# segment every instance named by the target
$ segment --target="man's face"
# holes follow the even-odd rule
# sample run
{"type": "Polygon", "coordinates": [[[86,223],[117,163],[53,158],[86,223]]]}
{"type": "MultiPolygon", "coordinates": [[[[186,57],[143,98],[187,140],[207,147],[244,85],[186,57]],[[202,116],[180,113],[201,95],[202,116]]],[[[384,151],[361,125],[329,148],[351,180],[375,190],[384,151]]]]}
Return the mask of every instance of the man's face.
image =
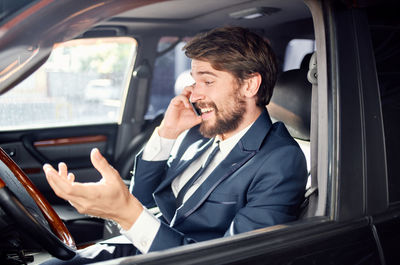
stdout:
{"type": "Polygon", "coordinates": [[[208,62],[196,60],[192,60],[192,75],[196,83],[195,84],[191,98],[192,102],[195,102],[197,108],[201,110],[202,122],[200,126],[200,131],[203,136],[210,138],[234,131],[239,125],[243,119],[243,115],[246,111],[246,105],[243,97],[240,91],[240,86],[233,75],[227,72],[215,70],[208,62]]]}

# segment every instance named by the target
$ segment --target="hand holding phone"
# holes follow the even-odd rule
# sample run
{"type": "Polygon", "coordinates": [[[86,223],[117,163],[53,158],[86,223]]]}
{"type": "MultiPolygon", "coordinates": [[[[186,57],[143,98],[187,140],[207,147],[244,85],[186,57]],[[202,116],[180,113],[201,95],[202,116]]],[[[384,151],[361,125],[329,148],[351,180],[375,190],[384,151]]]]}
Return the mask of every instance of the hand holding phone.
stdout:
{"type": "Polygon", "coordinates": [[[191,87],[185,87],[181,94],[173,98],[166,111],[164,115],[163,121],[159,127],[158,132],[160,136],[165,138],[172,139],[176,139],[182,132],[195,126],[202,122],[201,114],[201,110],[196,107],[196,101],[194,102],[191,101],[192,91],[191,87]],[[196,117],[193,116],[193,114],[189,114],[190,111],[188,107],[194,112],[196,117]],[[188,100],[191,107],[187,105],[188,100]]]}

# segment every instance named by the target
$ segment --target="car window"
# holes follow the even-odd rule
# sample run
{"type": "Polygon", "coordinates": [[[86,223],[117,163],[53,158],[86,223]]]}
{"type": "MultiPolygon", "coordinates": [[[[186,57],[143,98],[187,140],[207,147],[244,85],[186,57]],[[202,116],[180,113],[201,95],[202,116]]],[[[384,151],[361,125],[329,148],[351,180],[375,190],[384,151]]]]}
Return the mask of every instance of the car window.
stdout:
{"type": "Polygon", "coordinates": [[[400,56],[399,47],[400,37],[398,13],[396,9],[389,10],[388,8],[380,10],[378,7],[370,11],[368,16],[376,63],[381,100],[382,111],[384,126],[385,143],[389,193],[389,201],[392,203],[400,201],[400,165],[399,161],[400,153],[400,62],[400,56]]]}
{"type": "Polygon", "coordinates": [[[117,123],[120,119],[125,88],[127,84],[130,70],[133,64],[137,48],[137,44],[134,39],[125,37],[118,38],[98,38],[74,40],[55,45],[54,49],[46,63],[25,80],[14,88],[0,97],[0,131],[19,129],[39,128],[106,123],[117,123]]]}
{"type": "Polygon", "coordinates": [[[186,85],[190,85],[193,81],[190,74],[191,62],[189,58],[187,58],[182,50],[188,39],[186,38],[180,42],[178,37],[163,37],[159,40],[158,47],[158,51],[160,55],[155,62],[153,77],[151,85],[151,90],[150,103],[147,111],[146,118],[150,119],[154,118],[157,114],[162,113],[166,110],[171,99],[176,95],[180,94],[180,92],[186,85]]]}

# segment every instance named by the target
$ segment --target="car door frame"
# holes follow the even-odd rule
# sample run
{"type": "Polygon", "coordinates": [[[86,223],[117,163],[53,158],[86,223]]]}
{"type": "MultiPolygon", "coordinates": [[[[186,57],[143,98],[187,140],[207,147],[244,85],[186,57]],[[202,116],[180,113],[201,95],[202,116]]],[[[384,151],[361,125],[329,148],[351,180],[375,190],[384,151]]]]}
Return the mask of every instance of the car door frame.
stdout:
{"type": "Polygon", "coordinates": [[[379,89],[374,71],[374,60],[364,12],[339,1],[326,1],[308,0],[307,2],[313,16],[317,47],[318,75],[318,140],[317,144],[318,166],[318,176],[326,179],[326,187],[319,186],[320,196],[326,196],[325,207],[321,211],[324,215],[305,219],[289,224],[271,227],[233,236],[180,247],[146,255],[123,258],[103,263],[146,264],[283,264],[321,264],[329,260],[331,264],[385,264],[385,259],[375,225],[372,221],[372,215],[384,213],[388,206],[387,197],[387,188],[382,117],[379,99],[379,89]],[[376,165],[370,161],[377,161],[376,165]]]}

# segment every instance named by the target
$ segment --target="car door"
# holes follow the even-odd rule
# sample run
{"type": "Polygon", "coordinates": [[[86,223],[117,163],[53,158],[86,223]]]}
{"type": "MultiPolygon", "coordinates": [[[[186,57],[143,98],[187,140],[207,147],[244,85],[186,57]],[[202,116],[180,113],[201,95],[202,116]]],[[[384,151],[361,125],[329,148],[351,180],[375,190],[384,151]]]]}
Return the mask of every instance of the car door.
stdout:
{"type": "Polygon", "coordinates": [[[38,69],[24,81],[0,97],[0,146],[22,169],[52,205],[65,223],[78,243],[100,239],[103,234],[103,221],[80,215],[67,203],[56,196],[47,183],[42,168],[43,163],[49,163],[56,167],[59,162],[65,162],[76,177],[79,182],[97,182],[101,177],[91,164],[89,155],[92,148],[98,148],[112,165],[114,160],[119,130],[125,105],[125,100],[137,51],[137,41],[130,37],[103,37],[77,39],[56,45],[46,63],[38,69]]]}
{"type": "Polygon", "coordinates": [[[371,7],[366,10],[375,61],[383,120],[383,126],[385,138],[385,148],[388,189],[388,206],[385,212],[375,215],[373,219],[380,241],[386,264],[398,264],[400,259],[399,245],[400,235],[400,167],[399,159],[400,155],[400,85],[400,55],[399,51],[400,33],[399,29],[400,21],[397,11],[399,8],[399,4],[389,3],[375,7],[371,7]]]}
{"type": "MultiPolygon", "coordinates": [[[[308,0],[308,4],[313,14],[318,65],[318,103],[312,111],[317,115],[317,131],[311,141],[317,151],[312,158],[316,166],[319,183],[318,195],[319,199],[317,217],[303,219],[296,223],[275,226],[227,238],[195,244],[148,255],[130,257],[117,261],[111,261],[107,264],[123,263],[142,264],[371,264],[385,264],[379,238],[371,216],[384,213],[387,205],[386,179],[382,128],[373,62],[363,11],[352,7],[353,1],[326,1],[308,0]]],[[[129,117],[124,116],[116,121],[109,121],[105,116],[93,123],[87,121],[83,123],[23,128],[16,126],[4,129],[0,135],[0,143],[18,162],[44,191],[47,185],[43,174],[37,172],[44,160],[55,163],[64,158],[79,174],[78,178],[84,181],[98,179],[97,173],[92,169],[85,153],[95,146],[100,148],[111,162],[117,162],[124,144],[136,133],[130,124],[142,121],[140,111],[129,117]],[[31,162],[25,164],[22,160],[31,162]]],[[[147,55],[142,56],[134,71],[137,82],[146,87],[151,61],[151,49],[147,47],[147,55]]],[[[394,226],[379,227],[382,234],[388,235],[397,222],[389,222],[398,211],[393,211],[376,222],[383,220],[394,226]]],[[[110,78],[102,76],[87,84],[89,90],[108,86],[109,81],[97,81],[110,78]]],[[[147,106],[145,91],[137,90],[135,103],[147,106]]],[[[102,100],[100,94],[90,99],[93,92],[87,95],[89,104],[102,100]]],[[[47,102],[41,102],[48,112],[57,113],[47,102]]],[[[125,113],[132,109],[132,105],[127,104],[122,108],[125,113]]],[[[5,104],[9,110],[15,100],[9,99],[5,104]]],[[[32,115],[33,118],[23,120],[22,127],[38,115],[32,115]]],[[[10,111],[0,119],[9,119],[10,111]]],[[[99,113],[103,108],[89,110],[99,113]]],[[[52,198],[52,203],[61,203],[52,198]]],[[[74,101],[84,100],[84,96],[74,101]]],[[[18,119],[18,114],[10,120],[18,119]]]]}
{"type": "MultiPolygon", "coordinates": [[[[318,184],[318,202],[316,216],[302,219],[297,222],[258,230],[228,238],[218,239],[142,256],[129,257],[105,263],[134,264],[386,264],[383,247],[389,247],[393,259],[393,246],[389,238],[384,246],[380,243],[384,234],[388,237],[389,231],[397,232],[398,217],[392,218],[397,211],[386,212],[388,205],[388,200],[385,149],[381,109],[370,36],[364,8],[358,6],[352,7],[340,1],[308,1],[314,21],[318,70],[318,83],[312,90],[317,94],[318,102],[313,105],[312,111],[316,116],[318,137],[311,137],[311,144],[317,151],[311,154],[312,164],[318,158],[317,168],[318,184]],[[373,216],[377,216],[380,223],[373,223],[373,216]],[[381,234],[377,233],[377,224],[381,234]]],[[[397,238],[392,234],[391,239],[397,238]]]]}

